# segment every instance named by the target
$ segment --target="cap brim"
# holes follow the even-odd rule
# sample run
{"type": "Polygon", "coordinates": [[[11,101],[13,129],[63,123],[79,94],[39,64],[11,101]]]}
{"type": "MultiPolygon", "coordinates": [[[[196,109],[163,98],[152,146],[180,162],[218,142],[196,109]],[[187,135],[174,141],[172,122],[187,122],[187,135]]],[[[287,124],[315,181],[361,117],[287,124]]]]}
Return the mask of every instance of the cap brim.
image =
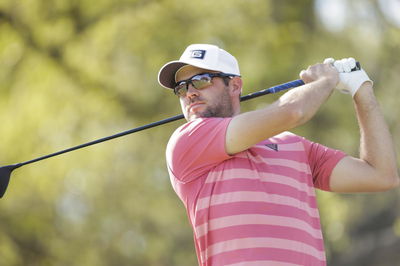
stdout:
{"type": "Polygon", "coordinates": [[[188,64],[178,61],[173,61],[164,65],[160,70],[158,76],[158,80],[160,85],[164,87],[172,90],[175,84],[175,75],[176,73],[179,69],[188,64]]]}

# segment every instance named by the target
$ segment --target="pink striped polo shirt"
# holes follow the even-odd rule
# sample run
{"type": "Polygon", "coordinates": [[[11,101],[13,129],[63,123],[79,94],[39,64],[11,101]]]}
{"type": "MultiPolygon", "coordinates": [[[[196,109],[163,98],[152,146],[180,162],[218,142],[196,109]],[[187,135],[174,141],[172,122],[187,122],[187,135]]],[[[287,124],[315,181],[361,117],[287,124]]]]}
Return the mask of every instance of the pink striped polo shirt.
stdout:
{"type": "Polygon", "coordinates": [[[314,187],[329,191],[329,178],[332,170],[345,153],[328,148],[288,132],[277,135],[233,156],[228,155],[225,150],[225,138],[226,130],[231,118],[200,118],[182,125],[174,132],[169,141],[166,154],[168,169],[173,187],[185,206],[194,234],[195,244],[199,265],[223,265],[240,266],[263,265],[286,266],[302,265],[313,266],[326,265],[325,253],[314,187]]]}

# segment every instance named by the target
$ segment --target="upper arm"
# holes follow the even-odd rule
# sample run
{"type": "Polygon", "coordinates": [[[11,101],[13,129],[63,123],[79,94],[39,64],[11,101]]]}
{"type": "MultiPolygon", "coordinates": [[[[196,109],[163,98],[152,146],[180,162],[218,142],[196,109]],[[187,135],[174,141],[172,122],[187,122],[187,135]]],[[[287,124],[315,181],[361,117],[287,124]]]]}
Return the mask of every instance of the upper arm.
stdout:
{"type": "Polygon", "coordinates": [[[398,177],[393,178],[390,176],[385,176],[385,173],[381,173],[365,161],[361,159],[355,158],[350,156],[346,156],[340,160],[333,170],[330,177],[330,190],[336,192],[366,192],[385,191],[398,185],[398,177]]]}

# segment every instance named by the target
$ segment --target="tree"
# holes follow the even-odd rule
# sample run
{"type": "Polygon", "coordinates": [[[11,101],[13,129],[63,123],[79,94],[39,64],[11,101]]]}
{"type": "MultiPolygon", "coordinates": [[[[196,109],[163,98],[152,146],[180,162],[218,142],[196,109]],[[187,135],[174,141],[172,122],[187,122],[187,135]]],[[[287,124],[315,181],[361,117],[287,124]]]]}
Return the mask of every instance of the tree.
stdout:
{"type": "MultiPolygon", "coordinates": [[[[395,59],[399,56],[400,28],[390,20],[380,1],[345,1],[350,19],[340,31],[329,31],[322,23],[317,6],[321,1],[297,1],[227,0],[215,1],[89,0],[25,1],[3,0],[0,4],[0,133],[1,165],[22,161],[180,113],[176,98],[158,85],[156,78],[159,69],[166,62],[179,57],[183,49],[190,43],[214,43],[232,52],[239,60],[245,85],[244,94],[297,78],[300,70],[329,56],[337,58],[353,56],[359,60],[376,83],[378,97],[395,138],[400,135],[396,95],[400,65],[395,59]],[[367,15],[358,11],[367,6],[367,15]]],[[[170,124],[15,170],[8,192],[0,202],[0,265],[195,265],[196,261],[191,230],[182,205],[170,187],[164,159],[164,149],[170,134],[181,122],[170,124]]],[[[399,192],[395,191],[377,195],[344,195],[318,193],[329,265],[378,265],[389,265],[398,259],[400,224],[398,212],[399,192]]],[[[356,154],[358,134],[350,97],[336,92],[315,118],[295,132],[318,142],[356,154]]],[[[273,95],[246,102],[243,109],[248,110],[271,102],[279,96],[273,95]]]]}

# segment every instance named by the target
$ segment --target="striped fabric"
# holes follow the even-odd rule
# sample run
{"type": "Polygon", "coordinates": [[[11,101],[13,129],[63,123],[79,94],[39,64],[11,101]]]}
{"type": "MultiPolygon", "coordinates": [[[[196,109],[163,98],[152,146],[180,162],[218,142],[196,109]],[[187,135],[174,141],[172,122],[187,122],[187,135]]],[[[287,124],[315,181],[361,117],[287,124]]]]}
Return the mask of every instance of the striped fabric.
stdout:
{"type": "Polygon", "coordinates": [[[183,125],[174,132],[167,146],[167,163],[172,185],[185,206],[193,229],[196,249],[199,265],[235,265],[262,265],[287,266],[302,265],[313,266],[326,265],[325,255],[319,215],[314,188],[329,190],[329,176],[336,163],[346,154],[311,142],[293,134],[286,132],[264,141],[243,152],[230,156],[225,153],[225,132],[231,118],[201,118],[183,125]]]}

